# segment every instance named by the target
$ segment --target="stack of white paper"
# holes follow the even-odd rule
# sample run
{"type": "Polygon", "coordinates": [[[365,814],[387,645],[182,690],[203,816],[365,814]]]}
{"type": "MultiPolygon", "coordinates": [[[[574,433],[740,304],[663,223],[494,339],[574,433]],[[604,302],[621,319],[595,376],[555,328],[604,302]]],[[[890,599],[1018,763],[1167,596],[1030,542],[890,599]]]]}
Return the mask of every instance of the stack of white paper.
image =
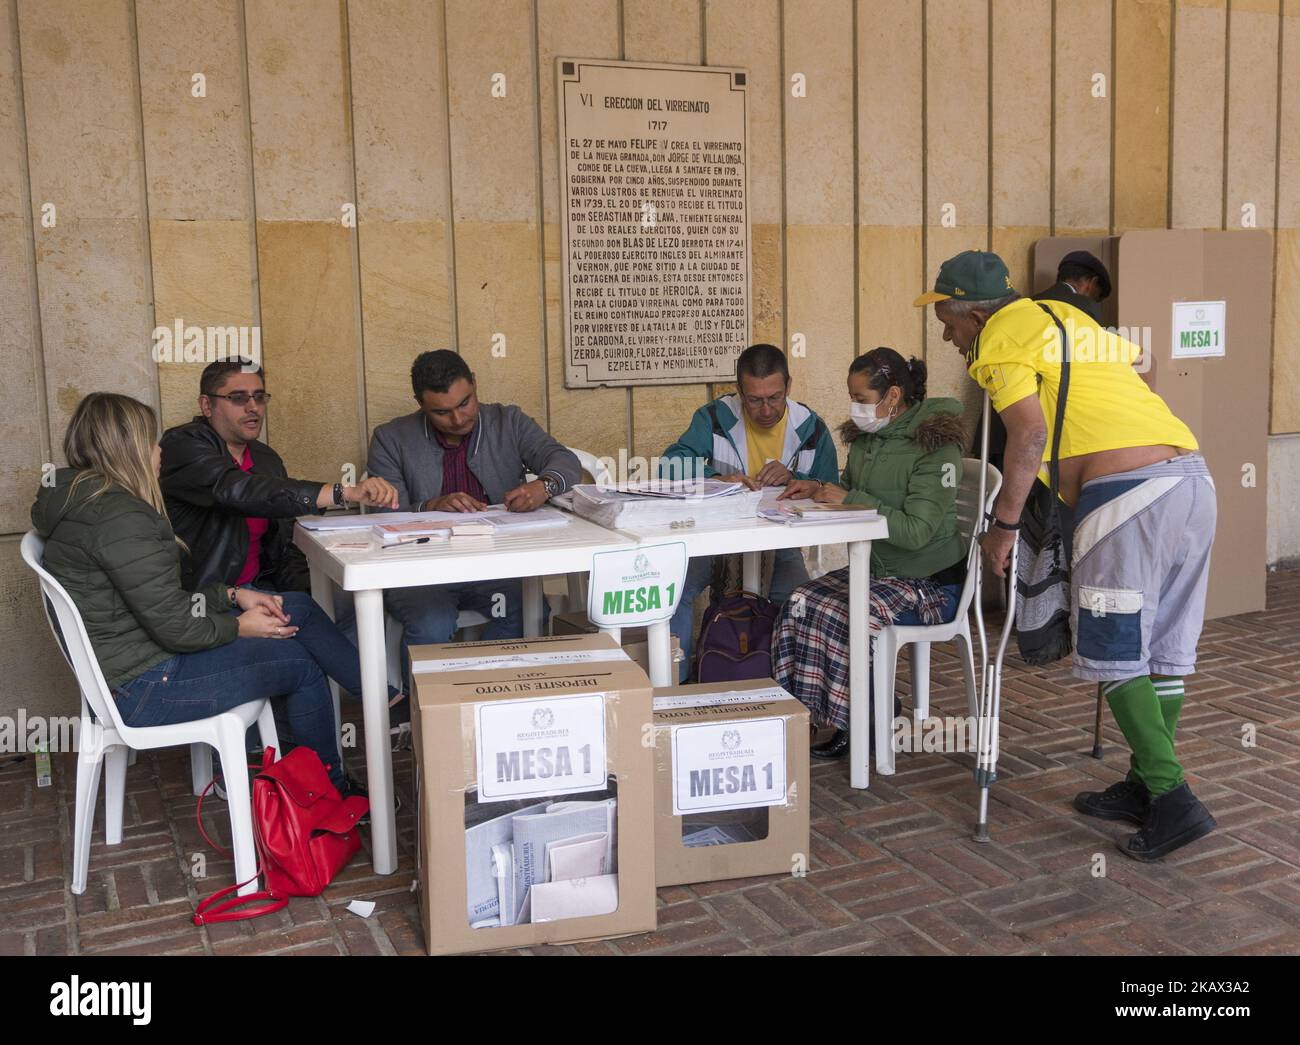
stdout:
{"type": "Polygon", "coordinates": [[[511,512],[502,505],[489,505],[485,510],[478,512],[373,512],[365,514],[343,514],[300,517],[297,521],[305,530],[325,532],[414,523],[426,525],[431,528],[447,527],[461,524],[478,523],[491,524],[493,531],[517,531],[567,525],[568,519],[564,514],[552,508],[544,506],[528,513],[511,512]]]}
{"type": "Polygon", "coordinates": [[[860,522],[878,518],[878,512],[873,509],[864,508],[842,511],[813,511],[802,514],[793,510],[794,505],[802,507],[811,503],[806,501],[782,502],[782,506],[765,506],[758,509],[757,516],[766,520],[792,526],[823,525],[839,522],[860,522]]]}
{"type": "Polygon", "coordinates": [[[648,528],[673,525],[704,526],[754,519],[763,495],[761,491],[749,491],[737,484],[715,484],[719,486],[736,486],[736,492],[698,497],[664,496],[648,496],[604,489],[591,485],[580,485],[573,488],[573,509],[576,514],[609,528],[648,528]]]}
{"type": "Polygon", "coordinates": [[[617,800],[613,798],[594,801],[562,801],[530,805],[466,828],[466,867],[469,924],[475,928],[501,926],[610,913],[617,909],[616,838],[617,800]]]}

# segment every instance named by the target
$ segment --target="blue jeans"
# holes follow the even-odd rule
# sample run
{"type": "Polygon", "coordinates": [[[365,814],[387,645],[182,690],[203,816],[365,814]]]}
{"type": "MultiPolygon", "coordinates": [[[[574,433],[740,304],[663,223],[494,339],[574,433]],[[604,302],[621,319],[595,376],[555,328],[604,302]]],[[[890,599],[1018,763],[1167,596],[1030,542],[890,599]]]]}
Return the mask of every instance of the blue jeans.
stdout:
{"type": "MultiPolygon", "coordinates": [[[[298,591],[268,592],[282,597],[284,612],[289,616],[291,624],[299,628],[293,639],[307,649],[326,675],[359,700],[361,696],[361,681],[359,655],[356,647],[308,593],[298,591]]],[[[389,691],[390,699],[398,692],[390,686],[389,691]]]]}
{"type": "Polygon", "coordinates": [[[298,744],[311,748],[328,768],[330,781],[339,789],[346,786],[335,726],[332,697],[326,678],[314,655],[297,639],[238,638],[233,642],[208,650],[177,654],[116,688],[117,706],[126,725],[144,727],[178,723],[209,717],[256,699],[270,698],[298,744]]]}
{"type": "Polygon", "coordinates": [[[474,583],[440,585],[387,589],[384,594],[385,608],[403,624],[403,647],[450,642],[456,628],[456,620],[461,610],[473,610],[488,618],[481,638],[500,641],[521,638],[523,633],[522,583],[518,578],[474,583]]]}
{"type": "MultiPolygon", "coordinates": [[[[690,674],[694,635],[694,602],[711,582],[714,558],[709,555],[690,559],[684,581],[681,599],[670,623],[670,633],[678,639],[683,657],[679,671],[679,681],[684,683],[690,674]]],[[[775,603],[783,603],[794,589],[809,579],[800,548],[785,548],[776,550],[772,576],[767,597],[775,603]]]]}

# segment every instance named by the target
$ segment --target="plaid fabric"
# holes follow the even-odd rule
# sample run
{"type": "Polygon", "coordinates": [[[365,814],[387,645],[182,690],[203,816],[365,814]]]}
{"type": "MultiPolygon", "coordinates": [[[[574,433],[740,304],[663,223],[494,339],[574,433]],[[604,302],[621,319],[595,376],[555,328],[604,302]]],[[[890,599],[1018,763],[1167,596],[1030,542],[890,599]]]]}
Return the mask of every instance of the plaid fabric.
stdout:
{"type": "MultiPolygon", "coordinates": [[[[847,730],[849,718],[849,570],[845,567],[798,587],[784,604],[773,639],[773,675],[780,684],[809,708],[813,722],[847,730]]],[[[882,623],[892,623],[907,610],[915,610],[924,625],[943,624],[944,589],[927,578],[871,578],[869,631],[878,631],[882,623]]]]}
{"type": "Polygon", "coordinates": [[[469,468],[467,462],[467,451],[473,432],[461,439],[460,443],[454,446],[448,444],[441,433],[434,429],[434,434],[443,451],[443,474],[441,495],[462,492],[485,504],[488,498],[480,482],[469,468]]]}

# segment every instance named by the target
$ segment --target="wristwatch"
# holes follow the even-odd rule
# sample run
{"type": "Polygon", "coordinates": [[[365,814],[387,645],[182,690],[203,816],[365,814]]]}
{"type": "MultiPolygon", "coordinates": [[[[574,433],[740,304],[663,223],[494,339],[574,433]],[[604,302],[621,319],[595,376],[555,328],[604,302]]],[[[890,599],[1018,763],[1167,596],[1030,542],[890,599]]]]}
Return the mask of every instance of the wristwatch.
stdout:
{"type": "Polygon", "coordinates": [[[540,477],[540,480],[544,487],[548,499],[554,496],[560,492],[560,484],[554,477],[548,475],[540,477]]]}
{"type": "Polygon", "coordinates": [[[999,528],[1006,530],[1015,532],[1021,530],[1021,525],[1020,521],[1013,523],[1007,523],[1000,519],[993,513],[989,513],[988,518],[991,523],[999,528]]]}
{"type": "Polygon", "coordinates": [[[341,483],[333,484],[332,496],[333,506],[340,508],[345,507],[345,499],[343,493],[343,487],[341,483]]]}

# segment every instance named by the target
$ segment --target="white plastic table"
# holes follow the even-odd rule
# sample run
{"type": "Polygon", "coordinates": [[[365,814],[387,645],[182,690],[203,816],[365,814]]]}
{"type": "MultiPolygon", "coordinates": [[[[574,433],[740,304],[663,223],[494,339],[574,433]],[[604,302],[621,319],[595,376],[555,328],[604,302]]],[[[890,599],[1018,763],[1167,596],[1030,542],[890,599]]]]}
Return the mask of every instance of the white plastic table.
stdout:
{"type": "MultiPolygon", "coordinates": [[[[763,551],[795,547],[847,544],[850,574],[849,664],[850,672],[850,786],[859,789],[868,788],[870,670],[868,632],[871,541],[888,538],[888,523],[877,515],[867,520],[833,519],[822,524],[786,525],[758,518],[742,523],[731,521],[682,529],[665,526],[620,530],[646,544],[685,542],[688,557],[743,553],[743,587],[750,591],[759,591],[760,556],[763,551]]],[[[656,687],[676,684],[671,657],[669,621],[663,621],[647,628],[651,682],[656,687]]],[[[893,716],[891,703],[885,719],[877,707],[877,751],[883,736],[891,743],[889,728],[893,716]]],[[[772,503],[779,491],[772,490],[763,498],[763,507],[772,503]]],[[[889,698],[878,695],[877,705],[889,698]]]]}
{"type": "Polygon", "coordinates": [[[594,553],[627,549],[636,545],[636,538],[569,515],[567,525],[496,536],[470,548],[450,542],[366,550],[332,550],[336,543],[361,540],[368,530],[311,531],[295,525],[294,540],[310,566],[312,597],[333,617],[333,584],[353,593],[360,663],[374,871],[383,875],[396,871],[397,855],[390,742],[383,590],[393,588],[524,578],[524,634],[539,635],[542,621],[542,577],[554,574],[589,572],[594,553]]]}

